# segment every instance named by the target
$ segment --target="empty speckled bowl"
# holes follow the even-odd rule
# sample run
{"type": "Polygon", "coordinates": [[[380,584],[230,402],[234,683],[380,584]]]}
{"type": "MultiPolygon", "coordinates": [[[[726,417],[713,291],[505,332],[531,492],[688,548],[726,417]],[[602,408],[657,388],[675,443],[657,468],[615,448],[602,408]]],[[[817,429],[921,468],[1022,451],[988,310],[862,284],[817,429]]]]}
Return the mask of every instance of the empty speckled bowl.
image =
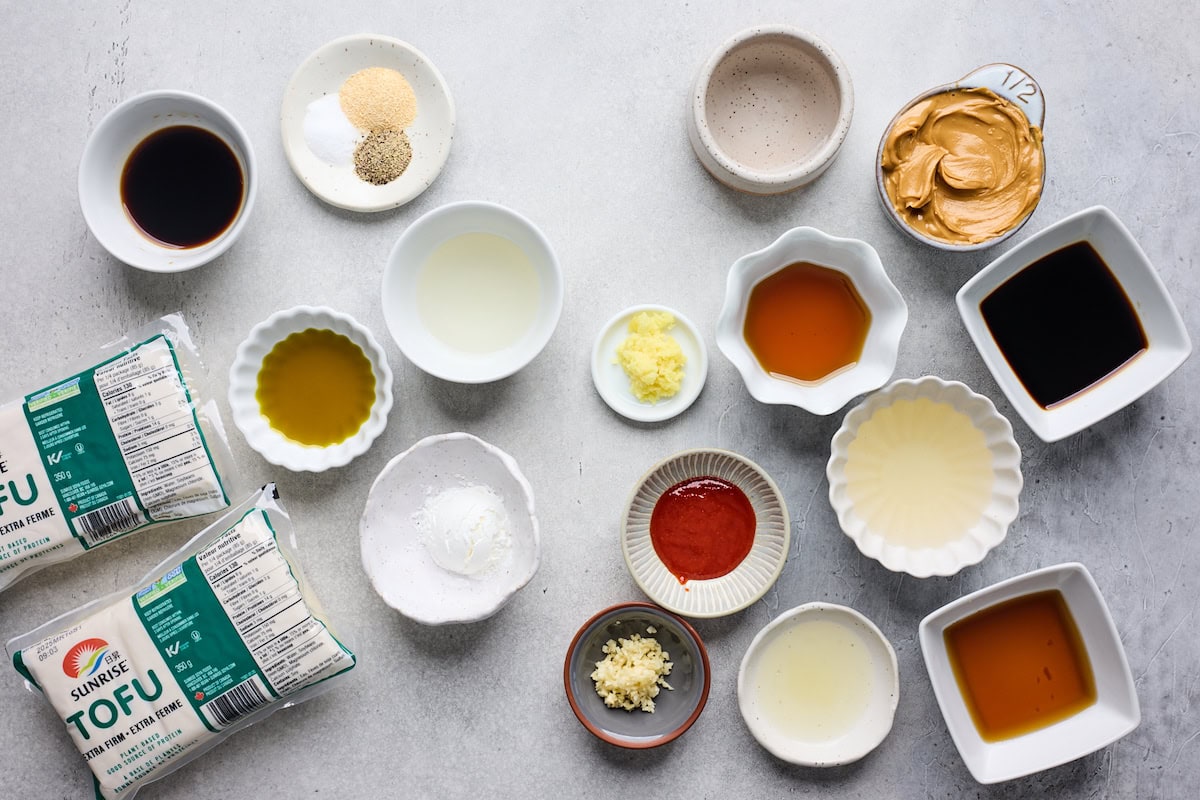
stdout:
{"type": "Polygon", "coordinates": [[[691,95],[688,122],[689,140],[704,168],[718,180],[739,191],[763,195],[787,193],[815,179],[829,167],[847,135],[853,112],[853,90],[847,67],[830,47],[810,33],[785,25],[765,25],[742,31],[724,43],[702,66],[691,95]]]}
{"type": "Polygon", "coordinates": [[[588,730],[603,741],[629,749],[652,748],[674,740],[688,730],[700,715],[708,699],[711,679],[707,651],[697,632],[684,620],[652,604],[632,602],[613,606],[600,612],[587,621],[574,636],[567,651],[563,673],[566,696],[575,715],[588,730]],[[596,691],[591,675],[597,663],[605,658],[602,648],[607,641],[628,638],[634,633],[657,639],[673,666],[666,678],[672,689],[662,688],[655,699],[655,712],[608,707],[596,691]]]}

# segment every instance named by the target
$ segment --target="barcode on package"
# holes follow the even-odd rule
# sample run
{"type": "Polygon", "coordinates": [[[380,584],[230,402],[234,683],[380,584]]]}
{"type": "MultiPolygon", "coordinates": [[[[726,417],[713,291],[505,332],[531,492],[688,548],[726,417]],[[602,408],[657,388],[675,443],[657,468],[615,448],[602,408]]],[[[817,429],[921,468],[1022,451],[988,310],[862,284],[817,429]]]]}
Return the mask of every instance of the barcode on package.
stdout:
{"type": "Polygon", "coordinates": [[[268,703],[270,698],[263,693],[256,678],[252,677],[222,694],[202,707],[203,712],[220,727],[225,727],[268,703]]]}
{"type": "Polygon", "coordinates": [[[83,538],[86,546],[91,547],[98,545],[116,536],[133,530],[145,523],[142,512],[132,498],[126,498],[78,516],[73,520],[76,530],[83,538]]]}

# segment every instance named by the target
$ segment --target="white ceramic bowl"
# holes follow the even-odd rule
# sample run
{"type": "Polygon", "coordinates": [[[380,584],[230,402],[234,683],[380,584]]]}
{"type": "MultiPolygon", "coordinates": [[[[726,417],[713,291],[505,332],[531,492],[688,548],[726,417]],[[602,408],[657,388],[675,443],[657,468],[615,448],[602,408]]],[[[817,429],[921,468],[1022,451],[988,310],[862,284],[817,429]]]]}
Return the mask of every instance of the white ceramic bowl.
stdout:
{"type": "Polygon", "coordinates": [[[254,327],[238,348],[230,371],[229,400],[234,421],[250,446],[271,463],[298,472],[319,472],[346,464],[366,451],[385,427],[392,404],[392,375],[384,352],[369,330],[347,315],[325,307],[298,306],[277,312],[254,327]],[[324,447],[302,444],[289,439],[272,427],[261,411],[256,397],[257,379],[264,359],[276,344],[291,335],[311,328],[331,330],[348,338],[358,346],[370,362],[375,378],[375,398],[368,418],[354,435],[340,443],[324,447]]]}
{"type": "Polygon", "coordinates": [[[466,201],[445,205],[427,213],[407,228],[394,245],[384,270],[382,289],[383,312],[388,329],[405,356],[424,371],[439,378],[460,383],[482,383],[498,380],[513,374],[533,360],[549,341],[560,315],[563,301],[563,280],[557,257],[544,235],[525,217],[505,207],[487,202],[466,201]],[[519,340],[505,348],[491,352],[468,352],[451,346],[436,337],[422,322],[418,286],[424,264],[438,247],[449,240],[467,233],[486,233],[504,238],[521,248],[532,264],[540,285],[540,300],[535,319],[519,340]]]}
{"type": "Polygon", "coordinates": [[[859,394],[875,389],[887,382],[895,368],[900,340],[908,318],[908,310],[905,301],[887,275],[876,251],[868,244],[859,240],[833,237],[807,226],[789,230],[768,247],[737,259],[728,274],[724,304],[717,323],[717,346],[739,371],[750,394],[761,402],[794,405],[820,415],[833,413],[859,394]],[[818,382],[802,383],[770,375],[761,365],[747,344],[743,335],[750,292],[763,279],[796,262],[808,262],[836,270],[848,277],[871,312],[872,320],[860,359],[854,366],[818,382]]]}
{"type": "MultiPolygon", "coordinates": [[[[1020,221],[999,235],[979,243],[959,244],[944,241],[925,235],[908,224],[894,208],[885,188],[882,161],[885,144],[898,119],[913,106],[929,97],[957,89],[986,88],[1010,102],[1023,111],[1031,125],[1044,129],[1045,115],[1045,99],[1040,87],[1030,75],[1019,68],[1007,63],[993,63],[978,68],[957,81],[929,89],[903,105],[885,128],[878,147],[875,162],[877,193],[886,216],[900,231],[917,241],[941,250],[951,252],[970,252],[990,247],[1011,237],[1028,221],[1036,207],[1036,203],[1020,221]]],[[[1045,158],[1043,152],[1043,189],[1045,176],[1045,158]]]]}
{"type": "Polygon", "coordinates": [[[1099,205],[1076,213],[1052,225],[1002,255],[970,279],[956,294],[957,307],[974,344],[1006,397],[1036,435],[1046,442],[1058,441],[1092,425],[1137,400],[1172,374],[1191,354],[1191,342],[1186,327],[1163,282],[1131,234],[1110,210],[1099,205]],[[1077,242],[1088,242],[1106,263],[1135,310],[1147,339],[1147,348],[1121,368],[1070,399],[1049,408],[1042,407],[1031,396],[1000,350],[981,312],[981,303],[1007,280],[1044,257],[1077,242]]]}
{"type": "Polygon", "coordinates": [[[636,583],[654,602],[673,612],[692,618],[710,618],[728,615],[744,609],[762,597],[778,578],[786,562],[790,540],[790,522],[785,502],[774,481],[755,463],[735,453],[713,449],[695,449],[680,452],[656,464],[638,481],[629,498],[620,533],[622,552],[629,570],[636,583]],[[671,487],[686,480],[706,476],[720,478],[740,488],[751,503],[756,519],[755,538],[750,552],[733,571],[715,579],[682,581],[666,567],[655,551],[650,535],[650,519],[657,501],[671,487]]]}
{"type": "Polygon", "coordinates": [[[164,273],[186,271],[210,262],[228,250],[244,229],[255,201],[258,177],[252,146],[244,130],[230,114],[212,101],[188,92],[163,90],[149,92],[132,97],[112,109],[92,132],[83,151],[78,176],[79,201],[85,221],[92,234],[109,253],[127,264],[146,271],[164,273]],[[168,247],[147,237],[131,220],[121,198],[121,180],[124,167],[134,148],[151,134],[161,129],[179,125],[203,128],[223,140],[237,158],[243,176],[243,194],[240,208],[234,221],[216,238],[200,246],[185,248],[168,247]]]}
{"type": "Polygon", "coordinates": [[[387,463],[371,487],[360,522],[360,533],[363,567],[375,591],[391,607],[417,622],[429,625],[472,622],[494,615],[534,576],[540,561],[540,540],[532,490],[512,456],[468,433],[453,433],[426,437],[387,463]],[[431,555],[415,517],[430,497],[452,487],[489,486],[502,500],[510,525],[511,546],[498,563],[475,575],[463,575],[441,568],[431,555]]]}
{"type": "Polygon", "coordinates": [[[1082,563],[1067,563],[1041,569],[1011,578],[958,599],[924,617],[919,626],[919,641],[934,692],[952,738],[975,780],[987,784],[1013,779],[1072,761],[1109,745],[1135,729],[1140,721],[1140,709],[1135,687],[1118,631],[1095,581],[1082,563]],[[960,691],[947,654],[944,633],[949,626],[977,612],[1013,598],[1045,590],[1061,591],[1084,644],[1092,669],[1097,697],[1095,704],[1058,723],[1010,739],[993,742],[985,741],[976,729],[960,691]]]}
{"type": "Polygon", "coordinates": [[[693,86],[688,117],[688,133],[694,151],[706,170],[724,184],[744,192],[767,195],[789,192],[817,178],[832,164],[847,134],[853,113],[853,90],[848,70],[836,53],[816,36],[788,25],[767,25],[744,30],[723,43],[703,65],[693,86]]]}
{"type": "Polygon", "coordinates": [[[1005,538],[1009,526],[1016,517],[1023,480],[1020,468],[1021,452],[1012,435],[1012,427],[987,397],[976,393],[961,383],[928,376],[915,380],[900,380],[873,394],[849,412],[833,438],[827,469],[830,501],[842,529],[864,555],[873,558],[889,569],[922,578],[934,575],[947,576],[980,561],[1005,538]],[[864,457],[855,446],[861,429],[881,411],[902,402],[915,414],[918,407],[909,403],[947,404],[979,434],[977,443],[947,439],[916,441],[893,429],[887,437],[893,446],[888,453],[870,452],[864,457]],[[928,459],[937,459],[936,468],[958,476],[958,480],[939,481],[936,486],[908,487],[906,503],[898,504],[895,497],[880,492],[880,483],[907,465],[928,459]],[[968,508],[978,504],[978,514],[963,512],[973,521],[963,524],[956,537],[938,544],[919,546],[903,542],[896,529],[908,525],[932,527],[946,510],[968,508]],[[976,469],[985,449],[991,465],[986,472],[976,469]],[[864,477],[852,484],[847,479],[848,472],[864,477]],[[913,506],[919,506],[916,518],[908,518],[913,506]],[[858,503],[871,505],[869,514],[858,503]]]}
{"type": "Polygon", "coordinates": [[[677,311],[663,305],[645,304],[630,307],[613,316],[601,329],[594,343],[591,361],[591,371],[594,385],[604,402],[616,412],[630,419],[641,422],[657,422],[675,417],[692,405],[702,391],[708,371],[708,357],[703,338],[698,329],[689,319],[677,311]],[[686,360],[681,388],[677,394],[654,403],[642,402],[630,391],[630,379],[616,359],[616,350],[629,334],[628,325],[633,316],[644,311],[666,311],[674,316],[676,324],[667,334],[678,342],[686,360]]]}
{"type": "MultiPolygon", "coordinates": [[[[891,729],[899,698],[899,679],[896,655],[889,641],[869,619],[850,607],[820,602],[802,605],[783,613],[758,632],[742,659],[737,678],[737,698],[742,717],[754,738],[766,749],[780,759],[805,766],[827,767],[845,764],[860,759],[881,743],[891,729]],[[822,685],[808,687],[832,697],[849,690],[864,700],[855,718],[842,721],[845,727],[826,737],[800,738],[793,733],[783,730],[773,721],[769,706],[789,702],[772,694],[765,655],[781,637],[789,635],[799,637],[798,641],[780,644],[820,647],[808,632],[813,623],[840,627],[834,650],[850,648],[861,655],[865,670],[846,669],[843,674],[863,680],[855,686],[844,686],[825,675],[797,675],[794,679],[822,685]]],[[[831,662],[844,653],[823,653],[831,662]]]]}
{"type": "Polygon", "coordinates": [[[285,91],[281,114],[281,128],[284,151],[293,172],[314,195],[334,206],[354,211],[371,212],[391,209],[409,202],[428,188],[441,172],[449,156],[455,127],[456,111],[447,83],[436,67],[425,55],[408,43],[385,36],[363,34],[339,38],[324,45],[307,58],[295,72],[285,91]],[[352,164],[331,164],[314,153],[305,138],[304,121],[308,105],[324,96],[337,94],[345,80],[355,73],[371,67],[391,68],[402,74],[413,88],[417,103],[417,118],[405,132],[412,146],[412,161],[400,176],[387,184],[375,185],[362,180],[356,175],[352,164]]]}

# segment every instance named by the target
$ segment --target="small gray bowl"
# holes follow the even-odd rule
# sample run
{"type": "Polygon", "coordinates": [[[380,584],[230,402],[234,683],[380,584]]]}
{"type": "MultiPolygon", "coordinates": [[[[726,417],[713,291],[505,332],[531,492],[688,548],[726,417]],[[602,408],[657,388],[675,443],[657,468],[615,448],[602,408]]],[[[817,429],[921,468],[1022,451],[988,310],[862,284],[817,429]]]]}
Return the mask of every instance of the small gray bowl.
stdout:
{"type": "Polygon", "coordinates": [[[677,738],[692,726],[706,705],[710,688],[711,674],[707,650],[694,628],[682,618],[649,603],[631,602],[613,606],[598,613],[585,623],[571,641],[564,663],[564,682],[567,699],[577,718],[595,736],[608,743],[628,749],[645,749],[660,746],[677,738]],[[596,691],[591,675],[597,663],[605,657],[601,647],[609,640],[636,634],[655,637],[668,654],[673,667],[666,679],[673,689],[663,689],[655,699],[655,711],[651,713],[607,707],[596,691]],[[650,626],[656,628],[653,634],[647,633],[650,626]]]}

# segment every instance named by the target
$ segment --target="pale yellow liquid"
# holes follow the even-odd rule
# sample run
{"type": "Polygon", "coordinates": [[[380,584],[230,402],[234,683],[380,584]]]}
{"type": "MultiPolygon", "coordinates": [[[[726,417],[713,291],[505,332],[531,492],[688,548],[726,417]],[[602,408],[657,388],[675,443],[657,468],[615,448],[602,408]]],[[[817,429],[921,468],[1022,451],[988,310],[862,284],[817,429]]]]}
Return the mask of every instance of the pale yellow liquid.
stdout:
{"type": "Polygon", "coordinates": [[[957,539],[978,522],[991,497],[994,479],[991,454],[982,431],[976,428],[968,417],[946,403],[923,399],[900,400],[875,412],[858,430],[855,440],[849,445],[846,468],[847,493],[856,513],[870,528],[892,543],[913,548],[936,547],[957,539]]]}
{"type": "Polygon", "coordinates": [[[421,322],[433,335],[451,348],[472,353],[487,353],[502,350],[518,342],[532,326],[537,316],[542,290],[534,265],[520,246],[503,237],[486,233],[467,233],[446,241],[437,248],[423,265],[417,279],[416,300],[421,322]]]}
{"type": "Polygon", "coordinates": [[[767,644],[761,656],[755,680],[759,693],[759,705],[764,721],[787,737],[813,743],[833,741],[847,733],[867,710],[872,693],[874,679],[866,644],[855,632],[837,623],[819,619],[797,623],[779,634],[767,644]]]}

